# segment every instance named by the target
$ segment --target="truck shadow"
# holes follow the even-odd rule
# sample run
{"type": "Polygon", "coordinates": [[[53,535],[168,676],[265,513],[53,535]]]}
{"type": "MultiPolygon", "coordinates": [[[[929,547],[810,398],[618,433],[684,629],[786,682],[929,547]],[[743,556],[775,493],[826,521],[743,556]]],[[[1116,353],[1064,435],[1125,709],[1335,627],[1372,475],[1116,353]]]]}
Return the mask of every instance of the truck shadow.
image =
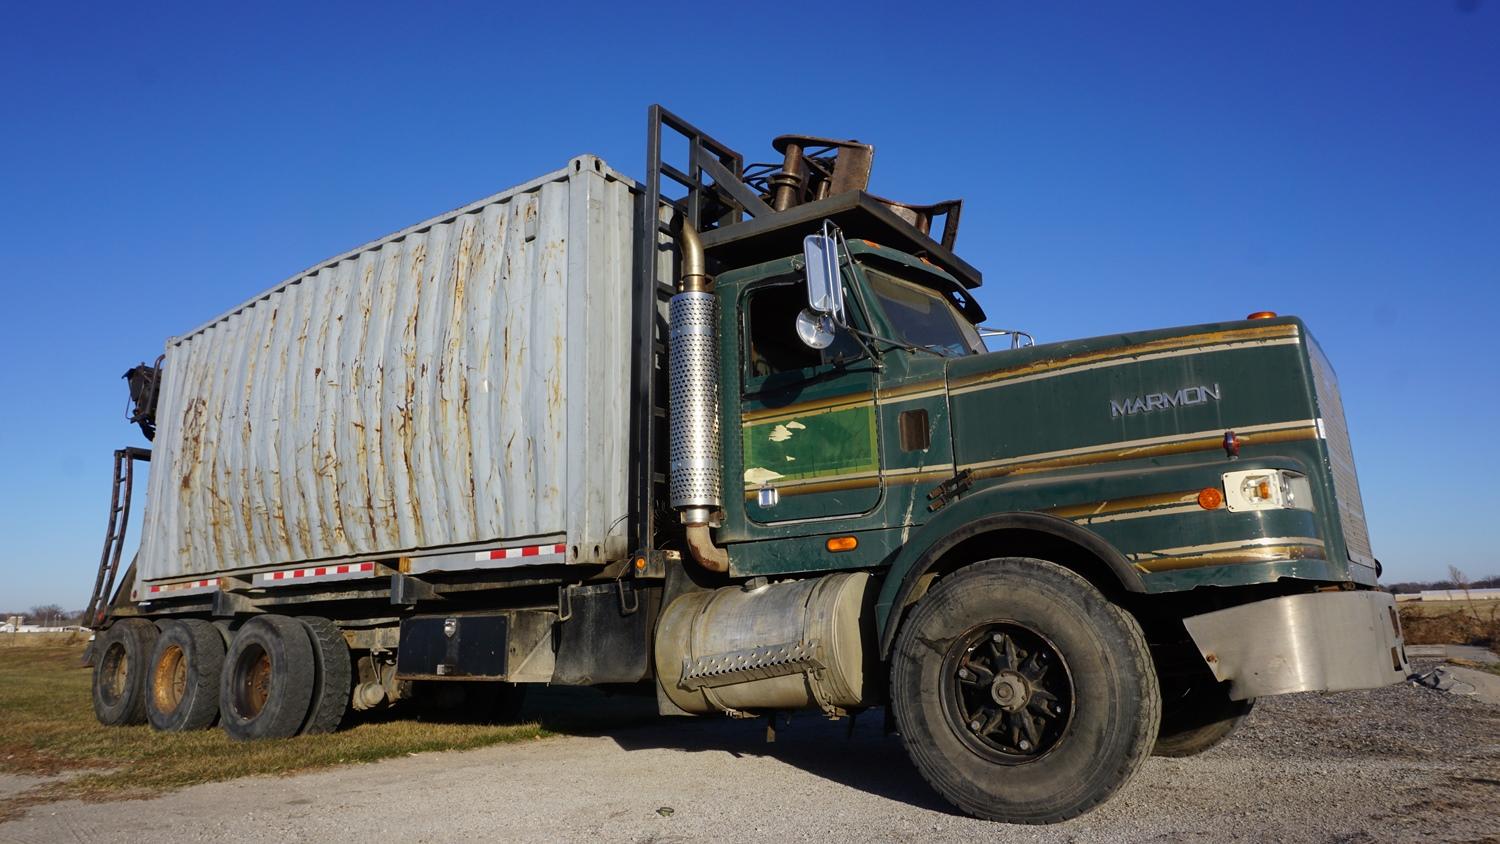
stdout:
{"type": "Polygon", "coordinates": [[[832,721],[810,711],[778,717],[775,742],[768,742],[765,719],[735,719],[724,717],[685,718],[657,716],[655,699],[630,695],[605,696],[591,689],[544,688],[531,692],[521,717],[559,734],[608,738],[625,750],[671,750],[689,753],[722,753],[726,768],[739,758],[769,758],[840,784],[895,801],[948,814],[954,811],[918,776],[897,736],[884,733],[884,710],[876,709],[860,714],[851,732],[848,719],[832,721]]]}

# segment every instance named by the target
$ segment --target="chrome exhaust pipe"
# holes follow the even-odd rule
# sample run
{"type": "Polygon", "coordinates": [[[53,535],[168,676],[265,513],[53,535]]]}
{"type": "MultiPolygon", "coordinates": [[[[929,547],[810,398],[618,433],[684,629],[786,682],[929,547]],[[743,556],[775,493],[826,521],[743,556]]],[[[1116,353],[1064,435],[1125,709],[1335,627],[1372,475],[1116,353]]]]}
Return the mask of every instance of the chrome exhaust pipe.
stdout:
{"type": "Polygon", "coordinates": [[[708,530],[716,512],[722,508],[720,436],[720,380],[717,330],[718,300],[713,291],[713,278],[707,274],[705,253],[697,231],[679,215],[677,239],[682,259],[676,293],[669,302],[669,482],[671,507],[679,510],[692,556],[707,571],[728,572],[728,553],[714,544],[708,530]]]}

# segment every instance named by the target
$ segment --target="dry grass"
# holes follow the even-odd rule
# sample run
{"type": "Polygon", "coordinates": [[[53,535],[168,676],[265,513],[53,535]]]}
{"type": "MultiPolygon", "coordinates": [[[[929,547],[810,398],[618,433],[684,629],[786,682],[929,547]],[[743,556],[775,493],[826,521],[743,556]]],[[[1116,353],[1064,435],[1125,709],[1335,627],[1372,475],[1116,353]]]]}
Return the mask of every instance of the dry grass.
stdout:
{"type": "Polygon", "coordinates": [[[1406,642],[1410,644],[1461,644],[1500,647],[1500,600],[1488,600],[1428,602],[1405,602],[1398,605],[1406,642]]]}
{"type": "Polygon", "coordinates": [[[84,646],[90,634],[86,632],[52,633],[0,633],[0,651],[11,648],[33,648],[40,647],[53,648],[61,646],[75,646],[80,649],[84,646]]]}
{"type": "Polygon", "coordinates": [[[528,718],[541,708],[545,714],[530,723],[499,726],[423,722],[390,718],[358,724],[335,734],[250,743],[231,742],[220,729],[188,733],[161,734],[146,727],[104,727],[95,722],[90,695],[91,672],[80,664],[82,640],[70,645],[64,641],[11,647],[0,641],[0,772],[42,776],[73,772],[68,778],[43,785],[9,799],[0,799],[0,821],[36,803],[62,799],[120,799],[144,796],[190,785],[253,775],[274,775],[429,751],[467,749],[538,738],[557,732],[587,732],[641,722],[654,717],[654,703],[626,697],[598,705],[604,698],[587,690],[542,693],[540,706],[528,704],[528,718]]]}

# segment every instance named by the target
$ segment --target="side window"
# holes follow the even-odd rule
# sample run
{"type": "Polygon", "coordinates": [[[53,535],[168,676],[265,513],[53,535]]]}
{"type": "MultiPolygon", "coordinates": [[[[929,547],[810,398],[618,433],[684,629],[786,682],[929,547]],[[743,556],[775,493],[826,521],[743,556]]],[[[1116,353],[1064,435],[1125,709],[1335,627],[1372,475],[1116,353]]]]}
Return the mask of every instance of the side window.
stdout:
{"type": "Polygon", "coordinates": [[[806,370],[859,357],[861,350],[857,342],[843,331],[827,349],[819,350],[806,346],[796,334],[796,317],[807,305],[807,296],[805,286],[798,280],[764,285],[750,291],[745,312],[746,377],[759,378],[787,372],[806,370]]]}
{"type": "Polygon", "coordinates": [[[795,328],[796,316],[806,304],[806,294],[800,285],[786,283],[763,286],[751,292],[748,302],[746,327],[748,376],[763,377],[783,372],[819,366],[823,362],[820,352],[803,344],[797,336],[795,328]]]}

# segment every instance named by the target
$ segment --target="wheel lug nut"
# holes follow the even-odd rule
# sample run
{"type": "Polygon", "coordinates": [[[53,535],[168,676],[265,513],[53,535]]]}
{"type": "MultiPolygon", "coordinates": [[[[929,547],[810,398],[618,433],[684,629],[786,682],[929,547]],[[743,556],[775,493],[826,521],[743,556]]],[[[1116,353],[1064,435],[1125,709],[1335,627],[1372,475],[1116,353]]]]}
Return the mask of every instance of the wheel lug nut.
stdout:
{"type": "Polygon", "coordinates": [[[971,675],[967,669],[960,668],[958,672],[958,677],[962,679],[969,679],[971,675]]]}
{"type": "Polygon", "coordinates": [[[969,726],[971,730],[975,731],[979,731],[982,725],[980,721],[976,719],[970,722],[969,726]]]}
{"type": "Polygon", "coordinates": [[[1019,749],[1026,751],[1031,749],[1030,743],[1025,739],[1021,739],[1018,745],[1019,749]]]}

